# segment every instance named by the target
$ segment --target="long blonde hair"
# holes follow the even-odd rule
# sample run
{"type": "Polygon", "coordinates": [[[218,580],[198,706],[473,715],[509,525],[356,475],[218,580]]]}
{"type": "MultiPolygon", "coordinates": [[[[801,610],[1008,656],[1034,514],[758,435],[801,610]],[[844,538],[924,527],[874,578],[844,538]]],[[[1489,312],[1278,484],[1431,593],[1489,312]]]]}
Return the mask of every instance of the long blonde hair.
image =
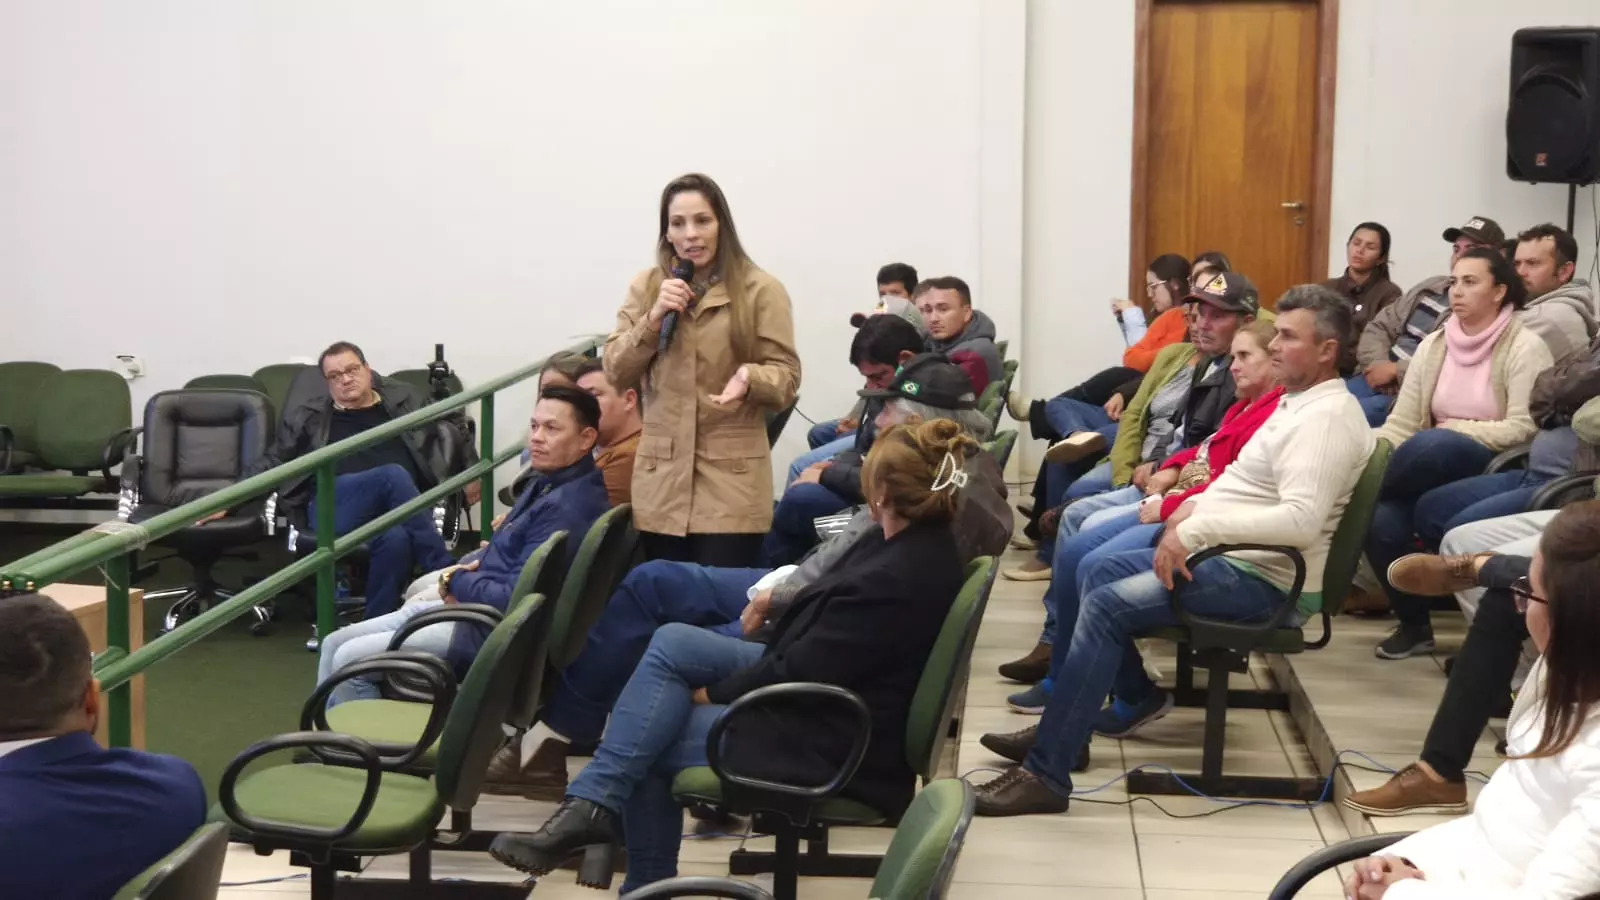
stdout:
{"type": "MultiPolygon", "coordinates": [[[[745,297],[744,283],[749,270],[756,267],[744,250],[726,199],[720,187],[708,176],[698,173],[688,173],[672,180],[663,189],[659,209],[659,225],[656,257],[660,279],[669,278],[677,255],[668,236],[670,202],[682,192],[698,192],[705,198],[717,220],[719,234],[711,275],[720,281],[729,297],[728,309],[731,320],[730,336],[737,360],[754,361],[755,332],[754,311],[745,297]]],[[[660,288],[657,281],[652,288],[660,288]]]]}

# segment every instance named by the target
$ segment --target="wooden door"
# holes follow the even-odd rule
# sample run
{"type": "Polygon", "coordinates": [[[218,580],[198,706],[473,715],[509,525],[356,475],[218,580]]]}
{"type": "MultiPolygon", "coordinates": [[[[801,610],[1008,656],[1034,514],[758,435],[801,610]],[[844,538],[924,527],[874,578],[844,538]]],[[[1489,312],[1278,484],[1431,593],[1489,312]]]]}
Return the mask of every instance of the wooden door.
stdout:
{"type": "Polygon", "coordinates": [[[1331,134],[1319,135],[1319,8],[1316,0],[1188,0],[1147,0],[1148,18],[1141,55],[1143,66],[1143,153],[1135,146],[1136,165],[1143,156],[1143,215],[1140,223],[1139,170],[1135,174],[1134,275],[1138,285],[1151,258],[1171,251],[1192,258],[1204,250],[1221,250],[1258,288],[1264,305],[1271,306],[1289,285],[1326,279],[1326,200],[1313,194],[1318,140],[1331,141],[1331,134]]]}

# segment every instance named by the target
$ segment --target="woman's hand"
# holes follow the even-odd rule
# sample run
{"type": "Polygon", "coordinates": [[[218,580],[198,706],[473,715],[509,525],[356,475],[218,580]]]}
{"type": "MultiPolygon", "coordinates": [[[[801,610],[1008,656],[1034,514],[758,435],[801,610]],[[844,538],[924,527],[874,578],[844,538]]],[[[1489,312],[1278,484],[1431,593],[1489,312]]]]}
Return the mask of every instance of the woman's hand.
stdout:
{"type": "Polygon", "coordinates": [[[1356,900],[1380,900],[1385,894],[1388,886],[1399,880],[1411,879],[1426,880],[1423,872],[1403,858],[1391,856],[1375,856],[1359,860],[1352,864],[1352,873],[1345,881],[1344,888],[1346,897],[1356,900]]]}
{"type": "Polygon", "coordinates": [[[1103,409],[1108,417],[1113,422],[1119,422],[1123,412],[1125,404],[1124,397],[1120,394],[1113,394],[1109,400],[1104,404],[1103,409]]]}
{"type": "Polygon", "coordinates": [[[705,687],[701,687],[694,690],[692,696],[693,703],[696,705],[710,705],[711,703],[705,687]]]}
{"type": "Polygon", "coordinates": [[[1180,471],[1176,468],[1165,468],[1149,476],[1146,480],[1144,488],[1146,495],[1152,495],[1163,494],[1177,484],[1180,471]]]}
{"type": "Polygon", "coordinates": [[[1133,486],[1142,490],[1146,490],[1146,486],[1151,478],[1155,473],[1156,463],[1152,462],[1146,462],[1137,467],[1133,473],[1131,482],[1133,486]]]}
{"type": "Polygon", "coordinates": [[[1129,309],[1133,308],[1134,304],[1128,299],[1117,298],[1110,301],[1113,312],[1119,314],[1129,309]]]}
{"type": "Polygon", "coordinates": [[[740,401],[747,395],[749,388],[749,375],[747,366],[740,366],[721,393],[709,398],[712,402],[718,405],[733,405],[740,401]]]}
{"type": "Polygon", "coordinates": [[[1141,524],[1155,524],[1161,522],[1160,513],[1162,506],[1161,500],[1153,499],[1153,497],[1139,504],[1138,509],[1139,520],[1141,524]]]}
{"type": "Polygon", "coordinates": [[[747,636],[751,635],[766,623],[771,608],[772,590],[769,588],[757,593],[755,597],[748,603],[746,608],[741,615],[741,622],[743,633],[747,636]]]}
{"type": "Polygon", "coordinates": [[[657,298],[648,315],[649,320],[653,325],[660,326],[668,312],[684,312],[693,301],[694,297],[693,292],[689,285],[682,280],[674,278],[664,280],[658,292],[657,298]]]}

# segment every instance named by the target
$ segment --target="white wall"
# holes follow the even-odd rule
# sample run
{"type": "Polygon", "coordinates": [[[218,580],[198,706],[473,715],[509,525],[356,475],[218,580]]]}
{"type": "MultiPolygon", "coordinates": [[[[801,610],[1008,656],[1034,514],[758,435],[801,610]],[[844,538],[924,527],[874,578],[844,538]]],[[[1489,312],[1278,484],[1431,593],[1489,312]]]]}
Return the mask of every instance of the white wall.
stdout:
{"type": "MultiPolygon", "coordinates": [[[[216,4],[205,0],[14,0],[0,7],[0,295],[6,306],[0,358],[45,358],[65,366],[109,366],[118,352],[144,357],[149,375],[134,384],[135,402],[205,372],[249,371],[347,338],[362,343],[380,370],[425,364],[438,340],[468,383],[527,363],[585,333],[609,330],[628,279],[651,260],[659,188],[673,175],[696,169],[717,177],[728,195],[748,251],[790,289],[805,373],[802,410],[815,418],[843,414],[860,380],[846,364],[850,314],[875,303],[873,275],[885,261],[908,260],[926,274],[962,274],[1008,334],[1020,329],[1024,0],[704,0],[556,3],[337,0],[216,4]]],[[[508,394],[498,429],[500,443],[515,439],[532,391],[508,394]]],[[[799,419],[779,458],[805,446],[799,419]]]]}

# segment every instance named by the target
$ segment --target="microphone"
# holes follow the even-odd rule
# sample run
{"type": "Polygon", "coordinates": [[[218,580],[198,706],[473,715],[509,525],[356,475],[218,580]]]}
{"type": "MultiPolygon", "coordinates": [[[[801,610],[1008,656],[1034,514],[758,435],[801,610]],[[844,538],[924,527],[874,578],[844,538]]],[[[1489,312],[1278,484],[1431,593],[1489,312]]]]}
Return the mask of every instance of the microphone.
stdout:
{"type": "MultiPolygon", "coordinates": [[[[664,353],[669,345],[674,334],[678,319],[678,311],[670,311],[664,315],[658,343],[658,353],[664,353]]],[[[674,278],[688,282],[693,278],[693,264],[689,261],[680,259],[676,261],[671,270],[671,274],[674,278]]]]}

